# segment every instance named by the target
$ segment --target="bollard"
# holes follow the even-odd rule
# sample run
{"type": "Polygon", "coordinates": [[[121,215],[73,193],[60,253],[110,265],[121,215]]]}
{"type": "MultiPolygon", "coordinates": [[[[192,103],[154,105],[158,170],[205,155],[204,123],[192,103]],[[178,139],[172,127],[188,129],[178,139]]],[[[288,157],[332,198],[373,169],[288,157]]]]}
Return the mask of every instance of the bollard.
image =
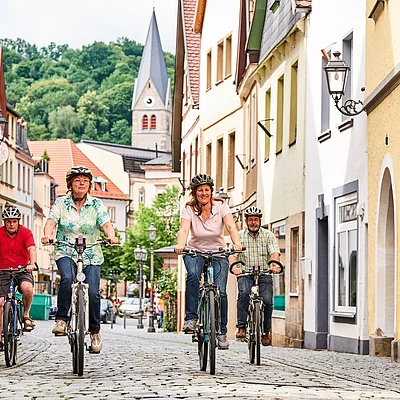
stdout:
{"type": "Polygon", "coordinates": [[[126,329],[126,311],[124,311],[124,318],[123,316],[124,320],[124,329],[126,329]]]}
{"type": "Polygon", "coordinates": [[[113,329],[114,314],[114,309],[112,309],[111,312],[111,329],[113,329]]]}

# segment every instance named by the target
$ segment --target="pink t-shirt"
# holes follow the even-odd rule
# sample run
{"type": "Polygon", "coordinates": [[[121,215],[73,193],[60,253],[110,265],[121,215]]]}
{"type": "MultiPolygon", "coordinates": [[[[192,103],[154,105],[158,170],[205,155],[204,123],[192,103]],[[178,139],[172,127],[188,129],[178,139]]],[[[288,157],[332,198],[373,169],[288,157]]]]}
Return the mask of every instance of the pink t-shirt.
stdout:
{"type": "Polygon", "coordinates": [[[224,225],[223,220],[224,216],[231,213],[230,208],[224,203],[216,200],[215,203],[212,207],[212,214],[208,220],[204,222],[201,217],[196,214],[191,206],[187,205],[182,209],[181,218],[191,221],[190,238],[189,236],[188,247],[201,251],[216,251],[221,247],[225,248],[226,245],[223,234],[224,225]]]}

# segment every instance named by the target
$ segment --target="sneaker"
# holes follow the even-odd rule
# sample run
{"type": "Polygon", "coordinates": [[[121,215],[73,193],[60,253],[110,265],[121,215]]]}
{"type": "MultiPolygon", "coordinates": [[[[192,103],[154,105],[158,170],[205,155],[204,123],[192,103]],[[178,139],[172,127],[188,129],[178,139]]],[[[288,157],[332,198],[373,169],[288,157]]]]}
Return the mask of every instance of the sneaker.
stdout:
{"type": "Polygon", "coordinates": [[[240,327],[237,332],[236,335],[236,341],[242,342],[246,341],[246,328],[244,327],[240,327]]]}
{"type": "Polygon", "coordinates": [[[197,320],[191,319],[193,320],[187,320],[185,321],[183,326],[182,329],[185,333],[192,333],[198,329],[198,327],[197,320]]]}
{"type": "Polygon", "coordinates": [[[3,352],[4,350],[4,346],[3,342],[0,342],[0,352],[3,352]]]}
{"type": "Polygon", "coordinates": [[[54,336],[65,336],[66,334],[67,323],[63,320],[56,320],[55,322],[55,326],[52,330],[52,333],[56,335],[54,336]]]}
{"type": "Polygon", "coordinates": [[[268,334],[262,335],[261,342],[263,346],[271,346],[272,342],[271,337],[271,332],[266,333],[268,334]]]}
{"type": "Polygon", "coordinates": [[[229,349],[229,342],[227,338],[226,334],[219,334],[217,340],[218,338],[218,348],[222,350],[226,350],[229,349]]]}
{"type": "Polygon", "coordinates": [[[92,333],[90,334],[91,342],[91,350],[90,348],[91,353],[100,353],[100,352],[102,349],[102,341],[101,337],[100,332],[96,332],[98,333],[92,333]]]}

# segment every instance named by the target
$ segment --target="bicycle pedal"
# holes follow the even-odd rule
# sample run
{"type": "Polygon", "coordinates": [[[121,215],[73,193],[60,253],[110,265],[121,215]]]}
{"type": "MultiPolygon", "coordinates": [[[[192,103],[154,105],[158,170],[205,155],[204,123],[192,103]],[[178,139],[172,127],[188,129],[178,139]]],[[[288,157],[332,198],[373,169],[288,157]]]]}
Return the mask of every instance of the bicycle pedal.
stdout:
{"type": "Polygon", "coordinates": [[[56,337],[67,336],[67,334],[65,333],[55,333],[54,336],[56,337]]]}
{"type": "Polygon", "coordinates": [[[193,334],[192,337],[192,343],[198,342],[198,338],[197,335],[193,334]]]}

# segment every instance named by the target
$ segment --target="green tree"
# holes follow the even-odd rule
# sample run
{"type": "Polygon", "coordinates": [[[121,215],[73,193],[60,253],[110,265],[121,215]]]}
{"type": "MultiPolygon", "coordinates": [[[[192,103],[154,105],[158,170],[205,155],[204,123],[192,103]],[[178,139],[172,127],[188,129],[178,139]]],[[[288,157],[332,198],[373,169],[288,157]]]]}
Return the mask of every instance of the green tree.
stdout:
{"type": "Polygon", "coordinates": [[[64,138],[68,138],[72,140],[77,141],[78,140],[79,132],[81,126],[81,122],[78,115],[70,105],[64,107],[60,107],[53,111],[49,115],[49,126],[51,133],[51,139],[64,138]]]}
{"type": "Polygon", "coordinates": [[[123,119],[122,120],[116,121],[113,125],[111,129],[110,133],[107,138],[107,142],[115,143],[119,143],[125,145],[130,145],[131,143],[132,130],[127,120],[123,119]]]}

